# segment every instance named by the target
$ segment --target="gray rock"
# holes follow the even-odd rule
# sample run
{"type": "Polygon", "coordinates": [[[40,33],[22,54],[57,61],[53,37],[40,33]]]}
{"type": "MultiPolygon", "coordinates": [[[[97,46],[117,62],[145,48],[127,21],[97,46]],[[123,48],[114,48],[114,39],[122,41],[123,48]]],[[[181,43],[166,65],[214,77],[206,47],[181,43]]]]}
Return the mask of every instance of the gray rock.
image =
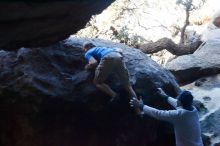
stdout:
{"type": "MultiPolygon", "coordinates": [[[[220,133],[220,126],[219,122],[220,116],[220,110],[219,110],[215,111],[215,112],[211,114],[206,118],[202,121],[201,122],[201,128],[203,133],[208,133],[212,135],[211,138],[214,139],[215,137],[216,141],[218,139],[219,141],[220,133]]],[[[216,143],[215,145],[220,145],[216,143]]]]}
{"type": "Polygon", "coordinates": [[[202,98],[204,99],[202,100],[206,101],[210,101],[212,99],[210,97],[206,96],[202,98]]]}
{"type": "Polygon", "coordinates": [[[196,108],[198,110],[199,114],[200,117],[205,114],[208,113],[208,109],[205,107],[203,103],[197,100],[195,100],[194,99],[193,104],[196,108]]]}
{"type": "MultiPolygon", "coordinates": [[[[107,83],[121,95],[119,101],[113,104],[109,104],[109,98],[101,92],[96,89],[92,82],[93,76],[93,72],[88,72],[83,70],[85,63],[81,46],[84,40],[74,39],[69,39],[49,47],[32,49],[26,48],[19,49],[17,53],[2,51],[0,53],[0,101],[0,112],[1,116],[0,127],[0,136],[2,140],[2,146],[20,146],[18,144],[36,146],[43,145],[52,146],[85,145],[83,146],[95,145],[110,146],[114,145],[123,146],[148,145],[174,145],[174,136],[172,128],[169,124],[153,119],[147,116],[140,120],[133,110],[129,107],[127,95],[122,89],[114,73],[110,75],[107,83]]],[[[174,78],[170,72],[162,68],[148,57],[138,50],[119,44],[98,40],[93,40],[97,45],[114,46],[123,48],[124,58],[130,74],[130,80],[134,88],[138,95],[142,95],[145,103],[154,107],[165,109],[171,108],[155,93],[156,87],[162,87],[171,96],[175,96],[179,92],[179,88],[174,78]]]]}
{"type": "Polygon", "coordinates": [[[194,81],[202,77],[215,74],[220,73],[220,61],[219,54],[220,56],[220,51],[219,46],[220,48],[220,42],[212,40],[205,42],[204,46],[201,47],[192,54],[190,55],[186,55],[178,57],[177,58],[172,60],[166,64],[166,68],[172,72],[176,78],[179,83],[185,83],[194,81]]]}

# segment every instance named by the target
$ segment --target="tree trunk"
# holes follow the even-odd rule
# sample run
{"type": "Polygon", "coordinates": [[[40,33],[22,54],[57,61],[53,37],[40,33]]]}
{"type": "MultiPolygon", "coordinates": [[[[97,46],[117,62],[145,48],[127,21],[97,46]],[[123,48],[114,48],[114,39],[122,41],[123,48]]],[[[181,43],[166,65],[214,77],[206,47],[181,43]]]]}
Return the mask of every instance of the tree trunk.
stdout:
{"type": "Polygon", "coordinates": [[[145,44],[140,45],[139,49],[143,52],[147,54],[151,54],[165,49],[174,55],[180,56],[181,55],[191,54],[197,50],[197,48],[203,43],[199,40],[197,41],[187,45],[181,44],[178,45],[174,43],[171,39],[167,38],[162,38],[155,42],[152,42],[145,44]]]}
{"type": "Polygon", "coordinates": [[[185,23],[182,29],[181,30],[181,34],[180,38],[181,36],[179,44],[184,44],[185,39],[184,38],[186,28],[189,24],[189,20],[190,12],[189,13],[190,9],[190,6],[192,5],[188,5],[186,8],[185,13],[186,11],[186,16],[185,23]]]}

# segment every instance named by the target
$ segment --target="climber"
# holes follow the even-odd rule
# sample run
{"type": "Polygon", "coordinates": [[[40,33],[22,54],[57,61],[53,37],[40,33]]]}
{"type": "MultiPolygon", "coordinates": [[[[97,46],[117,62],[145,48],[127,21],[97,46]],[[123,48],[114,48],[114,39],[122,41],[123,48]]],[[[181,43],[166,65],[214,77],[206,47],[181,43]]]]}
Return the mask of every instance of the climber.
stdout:
{"type": "Polygon", "coordinates": [[[96,47],[93,43],[89,42],[85,42],[83,46],[83,50],[86,52],[84,57],[88,63],[85,67],[86,71],[96,67],[94,81],[94,83],[98,89],[99,89],[111,97],[110,101],[115,101],[119,99],[119,95],[114,91],[106,84],[104,82],[107,78],[110,73],[114,70],[117,74],[118,75],[122,85],[128,93],[130,98],[135,97],[133,98],[137,98],[137,96],[132,87],[129,83],[129,78],[128,71],[123,60],[122,51],[118,51],[120,50],[115,48],[100,47],[96,47]]]}
{"type": "Polygon", "coordinates": [[[135,107],[138,108],[146,114],[159,120],[162,120],[167,121],[173,124],[174,126],[176,142],[176,146],[203,146],[201,135],[200,125],[199,121],[198,112],[196,108],[192,105],[193,99],[193,98],[192,94],[188,91],[183,91],[177,96],[177,100],[169,96],[160,88],[158,88],[158,94],[166,100],[169,104],[175,108],[175,110],[159,110],[143,104],[143,103],[142,99],[139,100],[135,98],[131,99],[130,102],[131,107],[135,107]]]}

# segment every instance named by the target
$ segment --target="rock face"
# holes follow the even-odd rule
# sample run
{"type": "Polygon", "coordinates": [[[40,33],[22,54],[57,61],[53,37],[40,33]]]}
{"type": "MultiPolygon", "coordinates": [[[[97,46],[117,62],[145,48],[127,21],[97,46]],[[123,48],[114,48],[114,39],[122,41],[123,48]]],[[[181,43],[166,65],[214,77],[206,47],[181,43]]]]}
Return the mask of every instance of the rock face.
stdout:
{"type": "Polygon", "coordinates": [[[220,115],[220,100],[219,102],[220,94],[220,74],[212,76],[211,76],[210,76],[202,78],[194,82],[183,87],[182,88],[186,89],[191,91],[196,100],[197,100],[202,103],[205,108],[206,108],[206,112],[202,112],[200,109],[200,117],[201,129],[202,133],[207,137],[205,138],[204,136],[204,143],[212,143],[206,145],[215,145],[215,144],[220,142],[220,115]]]}
{"type": "Polygon", "coordinates": [[[218,41],[213,40],[209,40],[200,48],[193,53],[193,54],[181,56],[174,59],[166,64],[166,68],[172,72],[175,76],[177,79],[179,83],[184,83],[191,82],[202,77],[209,75],[216,74],[220,72],[220,57],[219,59],[220,52],[219,48],[220,46],[220,42],[218,41]]]}
{"type": "Polygon", "coordinates": [[[23,0],[18,1],[14,2],[0,2],[0,48],[2,49],[13,50],[20,47],[28,47],[43,46],[51,44],[57,42],[66,38],[71,34],[75,33],[77,30],[82,29],[89,20],[92,15],[99,13],[115,0],[105,0],[107,1],[99,0],[80,0],[59,1],[47,0],[42,2],[41,0],[35,0],[31,2],[23,0]]]}
{"type": "Polygon", "coordinates": [[[205,120],[201,122],[201,126],[202,132],[206,132],[206,133],[211,135],[210,137],[213,139],[219,140],[218,141],[217,140],[218,144],[213,140],[213,143],[215,143],[215,145],[219,145],[220,131],[220,125],[219,121],[220,117],[220,109],[217,111],[216,111],[208,116],[205,120]]]}
{"type": "MultiPolygon", "coordinates": [[[[89,146],[93,145],[100,146],[125,146],[148,145],[148,146],[175,145],[171,128],[167,123],[161,122],[146,116],[144,119],[139,119],[134,112],[129,106],[126,93],[122,89],[114,73],[112,73],[106,82],[122,96],[119,102],[110,104],[108,97],[96,89],[92,83],[93,73],[89,72],[83,70],[85,63],[83,57],[83,53],[81,50],[81,45],[84,40],[74,39],[72,38],[67,40],[45,48],[37,48],[33,49],[23,48],[19,49],[17,53],[4,51],[0,51],[0,113],[1,117],[0,124],[0,146],[38,146],[42,145],[51,146],[67,146],[74,145],[89,146]]],[[[92,40],[99,46],[105,45],[111,47],[117,46],[123,48],[124,58],[130,74],[130,80],[134,88],[138,95],[142,95],[146,104],[162,109],[170,108],[155,92],[156,87],[163,87],[169,95],[174,96],[180,91],[171,73],[163,69],[148,57],[139,51],[120,44],[114,44],[109,42],[97,40],[92,40]]]]}

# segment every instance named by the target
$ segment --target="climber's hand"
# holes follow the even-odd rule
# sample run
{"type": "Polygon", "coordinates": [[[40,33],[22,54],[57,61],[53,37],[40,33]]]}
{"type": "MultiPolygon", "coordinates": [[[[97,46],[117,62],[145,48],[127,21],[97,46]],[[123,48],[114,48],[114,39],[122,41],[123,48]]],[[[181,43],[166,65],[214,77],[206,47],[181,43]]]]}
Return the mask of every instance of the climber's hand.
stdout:
{"type": "Polygon", "coordinates": [[[136,108],[140,108],[138,109],[143,110],[144,104],[142,99],[138,100],[137,98],[132,98],[130,101],[130,106],[136,108]]]}
{"type": "Polygon", "coordinates": [[[164,92],[162,88],[157,88],[157,93],[162,97],[166,99],[168,98],[168,95],[164,92]]]}

